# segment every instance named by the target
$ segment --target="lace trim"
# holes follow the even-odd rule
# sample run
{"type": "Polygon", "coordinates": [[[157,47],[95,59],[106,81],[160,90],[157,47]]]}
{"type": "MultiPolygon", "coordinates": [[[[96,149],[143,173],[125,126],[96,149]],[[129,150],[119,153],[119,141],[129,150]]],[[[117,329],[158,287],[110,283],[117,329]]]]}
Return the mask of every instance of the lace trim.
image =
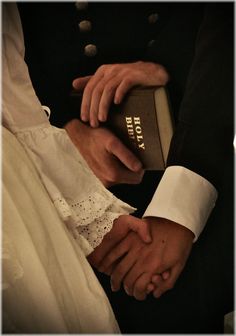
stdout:
{"type": "MultiPolygon", "coordinates": [[[[75,222],[73,225],[71,221],[71,223],[74,227],[87,225],[99,218],[109,209],[113,206],[113,201],[115,204],[113,197],[105,198],[101,193],[94,192],[93,195],[88,196],[87,198],[79,201],[73,202],[68,202],[61,196],[54,200],[54,204],[60,215],[63,220],[67,220],[70,216],[75,222]]],[[[120,208],[120,212],[124,209],[120,208]]],[[[132,208],[129,209],[132,210],[132,208]]]]}
{"type": "Polygon", "coordinates": [[[26,148],[35,165],[38,172],[60,216],[69,230],[80,245],[86,255],[90,253],[93,249],[100,244],[105,234],[111,230],[115,218],[122,214],[128,214],[135,210],[127,204],[118,199],[111,193],[103,187],[99,180],[93,175],[84,160],[70,140],[65,131],[46,124],[44,124],[17,132],[17,137],[26,148]],[[68,164],[63,166],[59,165],[59,169],[55,172],[55,161],[68,154],[68,164]],[[50,148],[55,149],[51,156],[47,146],[49,140],[52,143],[50,148]],[[66,179],[67,176],[75,176],[76,184],[70,178],[66,179]],[[79,192],[75,185],[82,186],[82,193],[79,192]],[[91,176],[91,183],[86,183],[85,179],[90,180],[91,176]],[[61,148],[58,153],[57,148],[61,148]],[[54,155],[56,151],[57,155],[54,155]]]}
{"type": "Polygon", "coordinates": [[[102,241],[104,236],[112,229],[114,220],[122,214],[128,214],[134,209],[117,199],[111,194],[109,198],[107,198],[103,195],[96,192],[86,199],[81,201],[68,203],[64,198],[58,197],[54,202],[55,206],[64,222],[65,222],[68,229],[73,235],[80,245],[86,255],[90,254],[102,241]]]}
{"type": "Polygon", "coordinates": [[[86,226],[78,227],[77,229],[82,236],[87,240],[94,250],[100,243],[101,243],[104,237],[112,228],[114,220],[120,216],[120,214],[111,212],[112,211],[108,211],[102,216],[98,219],[95,219],[94,222],[86,226]]]}

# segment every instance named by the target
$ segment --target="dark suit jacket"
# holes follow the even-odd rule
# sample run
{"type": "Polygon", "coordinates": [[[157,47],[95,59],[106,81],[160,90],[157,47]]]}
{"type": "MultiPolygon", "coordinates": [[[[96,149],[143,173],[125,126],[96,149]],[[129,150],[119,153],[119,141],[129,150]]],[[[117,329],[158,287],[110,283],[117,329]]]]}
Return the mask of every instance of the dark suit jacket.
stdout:
{"type": "MultiPolygon", "coordinates": [[[[233,294],[233,146],[233,3],[160,3],[156,2],[136,3],[89,3],[86,9],[77,10],[74,3],[19,3],[26,45],[26,58],[33,84],[42,104],[49,106],[52,110],[51,123],[60,127],[76,116],[69,108],[68,99],[72,80],[77,77],[94,73],[99,66],[106,63],[131,62],[140,60],[157,62],[165,66],[171,77],[168,87],[176,123],[176,129],[171,145],[168,161],[168,165],[183,165],[208,179],[219,190],[219,200],[199,240],[195,245],[190,260],[175,289],[158,301],[150,299],[136,307],[137,303],[124,296],[121,301],[106,289],[120,324],[125,332],[217,332],[222,319],[217,321],[216,315],[222,317],[225,312],[232,309],[233,294]],[[85,20],[90,21],[92,25],[89,31],[81,31],[78,24],[85,20]],[[85,53],[85,47],[89,44],[95,46],[96,55],[88,57],[85,53]],[[120,306],[125,299],[130,301],[121,311],[120,306]],[[172,324],[167,327],[166,316],[171,316],[172,324]],[[188,298],[184,299],[183,292],[187,293],[188,298]],[[198,325],[194,322],[198,313],[198,325]],[[160,317],[157,327],[156,316],[160,317]]],[[[113,189],[117,195],[140,209],[137,214],[141,215],[151,198],[162,173],[148,172],[140,186],[121,186],[113,189]]]]}
{"type": "Polygon", "coordinates": [[[19,7],[24,29],[26,49],[26,60],[29,65],[30,74],[37,93],[42,103],[49,106],[52,111],[51,122],[57,126],[63,126],[67,121],[76,116],[68,107],[68,98],[72,80],[76,77],[94,73],[101,64],[142,60],[154,61],[164,65],[169,73],[171,78],[169,89],[176,121],[179,120],[169,159],[169,164],[181,164],[199,173],[217,186],[221,174],[218,170],[225,157],[224,148],[228,148],[233,135],[233,36],[232,23],[233,15],[232,4],[205,5],[201,3],[99,3],[89,3],[88,8],[83,10],[76,10],[74,3],[62,3],[20,3],[19,7]],[[84,49],[89,43],[97,47],[97,55],[90,57],[85,55],[84,49]],[[92,23],[91,31],[81,31],[78,24],[87,19],[92,23]],[[221,135],[224,130],[224,142],[221,135]],[[189,75],[187,89],[186,82],[189,75]],[[203,12],[207,6],[207,12],[203,12]]]}

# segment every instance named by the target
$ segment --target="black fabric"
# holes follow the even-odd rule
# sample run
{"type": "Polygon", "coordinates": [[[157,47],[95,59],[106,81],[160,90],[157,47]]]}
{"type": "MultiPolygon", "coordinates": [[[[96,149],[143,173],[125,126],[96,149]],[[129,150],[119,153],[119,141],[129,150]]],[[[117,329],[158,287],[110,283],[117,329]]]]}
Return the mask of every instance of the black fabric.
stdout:
{"type": "MultiPolygon", "coordinates": [[[[219,193],[217,204],[200,238],[194,245],[191,255],[185,268],[174,288],[158,300],[150,296],[145,302],[139,302],[128,296],[122,291],[115,293],[110,292],[109,277],[96,273],[108,295],[123,333],[223,333],[223,315],[233,309],[233,265],[234,245],[233,236],[234,206],[233,134],[233,23],[234,3],[183,3],[139,2],[135,3],[121,2],[89,2],[88,9],[77,11],[73,2],[41,3],[20,2],[18,6],[22,20],[26,49],[26,59],[34,87],[41,103],[50,107],[52,111],[51,120],[52,124],[61,127],[68,121],[76,117],[70,110],[68,100],[72,80],[77,77],[94,73],[99,66],[106,63],[129,62],[141,60],[157,62],[165,66],[170,75],[168,87],[176,124],[176,129],[172,142],[168,160],[169,165],[182,165],[202,175],[215,185],[219,193]],[[78,28],[78,23],[83,19],[92,21],[92,32],[81,33],[78,28]],[[93,57],[84,56],[84,46],[91,42],[97,46],[98,54],[93,57]],[[151,13],[158,13],[157,23],[149,24],[148,18],[151,13]]],[[[116,195],[138,208],[136,215],[141,216],[150,201],[162,174],[161,172],[146,172],[142,184],[135,186],[122,185],[110,188],[116,195]]]]}

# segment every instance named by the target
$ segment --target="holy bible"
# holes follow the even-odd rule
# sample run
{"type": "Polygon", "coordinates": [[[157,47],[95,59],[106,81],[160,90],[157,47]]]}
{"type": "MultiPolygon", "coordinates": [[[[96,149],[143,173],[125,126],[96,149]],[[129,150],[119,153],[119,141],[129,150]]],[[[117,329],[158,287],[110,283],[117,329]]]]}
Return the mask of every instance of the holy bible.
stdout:
{"type": "MultiPolygon", "coordinates": [[[[141,161],[145,170],[165,170],[170,143],[173,133],[173,120],[170,103],[168,97],[165,87],[137,87],[130,90],[120,105],[111,104],[107,122],[103,126],[107,127],[122,140],[122,141],[141,161]]],[[[71,92],[71,108],[77,109],[79,117],[82,94],[75,91],[71,92]]]]}

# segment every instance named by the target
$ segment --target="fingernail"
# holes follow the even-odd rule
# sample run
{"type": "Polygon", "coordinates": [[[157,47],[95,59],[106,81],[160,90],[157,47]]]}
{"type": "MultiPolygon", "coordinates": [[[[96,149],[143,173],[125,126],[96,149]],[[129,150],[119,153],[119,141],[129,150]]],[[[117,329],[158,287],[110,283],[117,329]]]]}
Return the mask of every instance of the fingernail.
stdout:
{"type": "Polygon", "coordinates": [[[154,290],[154,285],[153,284],[149,284],[147,287],[146,293],[149,294],[154,290]]]}
{"type": "Polygon", "coordinates": [[[106,116],[104,115],[100,116],[99,117],[99,121],[104,122],[106,121],[106,116]]]}
{"type": "Polygon", "coordinates": [[[114,293],[115,292],[119,290],[119,288],[116,288],[112,286],[111,285],[111,289],[114,293]]]}
{"type": "Polygon", "coordinates": [[[168,279],[169,275],[169,272],[167,271],[165,272],[163,272],[162,276],[164,280],[168,279]]]}
{"type": "Polygon", "coordinates": [[[152,239],[150,235],[147,235],[146,239],[144,240],[148,243],[151,243],[152,241],[152,239]]]}
{"type": "Polygon", "coordinates": [[[120,103],[120,99],[116,97],[114,99],[114,104],[119,104],[120,103]]]}
{"type": "Polygon", "coordinates": [[[118,291],[118,289],[114,286],[112,282],[110,282],[112,292],[113,291],[114,292],[118,291]]]}
{"type": "Polygon", "coordinates": [[[127,286],[124,286],[124,291],[125,289],[126,294],[130,296],[130,294],[129,290],[127,286]]]}
{"type": "Polygon", "coordinates": [[[97,121],[93,120],[90,122],[91,127],[94,127],[95,128],[99,126],[99,123],[97,121]]]}
{"type": "Polygon", "coordinates": [[[133,168],[134,171],[139,171],[142,167],[142,166],[141,162],[138,161],[134,163],[133,168]]]}
{"type": "Polygon", "coordinates": [[[83,115],[81,115],[81,120],[85,122],[89,121],[88,120],[87,116],[83,115]]]}

